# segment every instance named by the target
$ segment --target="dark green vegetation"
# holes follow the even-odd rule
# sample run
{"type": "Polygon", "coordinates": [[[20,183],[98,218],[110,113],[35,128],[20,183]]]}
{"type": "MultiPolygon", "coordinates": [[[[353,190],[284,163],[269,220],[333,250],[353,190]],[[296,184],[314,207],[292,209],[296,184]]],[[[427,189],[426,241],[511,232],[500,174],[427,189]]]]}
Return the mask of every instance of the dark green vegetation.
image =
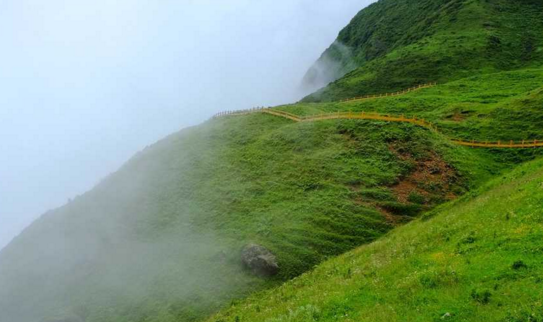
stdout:
{"type": "Polygon", "coordinates": [[[307,272],[328,259],[363,246],[280,288],[266,292],[238,305],[212,321],[343,321],[438,320],[442,319],[508,321],[541,320],[541,303],[532,299],[542,296],[533,286],[543,277],[535,257],[541,250],[540,204],[541,162],[533,163],[486,187],[487,181],[543,154],[543,149],[507,150],[468,149],[451,144],[449,138],[484,141],[543,139],[542,3],[538,1],[383,0],[360,13],[340,35],[338,44],[322,57],[340,64],[337,75],[359,67],[302,103],[277,108],[301,115],[350,110],[419,116],[437,124],[440,134],[408,124],[345,120],[299,123],[265,114],[218,118],[170,136],[141,152],[92,191],[43,216],[0,253],[0,321],[30,322],[73,316],[88,322],[158,322],[201,321],[233,301],[273,287],[307,272]],[[268,280],[252,276],[240,263],[240,249],[248,243],[260,243],[278,256],[280,274],[268,280]],[[441,85],[397,97],[346,103],[326,102],[361,94],[401,89],[429,81],[439,81],[441,85]],[[392,229],[419,217],[423,218],[396,230],[392,229]]]}
{"type": "MultiPolygon", "coordinates": [[[[429,82],[443,83],[480,74],[540,66],[543,62],[543,2],[536,0],[520,0],[516,1],[502,0],[382,0],[359,13],[340,34],[335,44],[325,52],[315,66],[327,80],[332,75],[346,75],[322,90],[307,97],[304,101],[331,101],[369,94],[394,91],[429,82]]],[[[318,73],[312,72],[306,81],[318,83],[318,73]]]]}
{"type": "Polygon", "coordinates": [[[277,322],[334,321],[370,322],[411,321],[543,321],[543,266],[541,262],[543,251],[543,161],[539,160],[525,165],[479,189],[473,191],[461,198],[429,213],[422,218],[402,227],[375,243],[362,247],[323,264],[313,271],[294,280],[275,290],[256,295],[208,321],[213,322],[248,321],[277,322]]]}

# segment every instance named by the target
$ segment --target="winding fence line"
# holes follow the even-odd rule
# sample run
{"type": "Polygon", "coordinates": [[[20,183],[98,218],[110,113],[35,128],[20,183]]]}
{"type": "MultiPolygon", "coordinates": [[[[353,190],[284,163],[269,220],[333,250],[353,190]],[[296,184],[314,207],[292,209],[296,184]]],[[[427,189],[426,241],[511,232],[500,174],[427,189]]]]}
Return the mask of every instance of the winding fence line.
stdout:
{"type": "Polygon", "coordinates": [[[377,94],[373,95],[369,95],[341,100],[340,102],[349,102],[365,100],[371,99],[375,99],[387,97],[392,97],[397,96],[404,95],[411,92],[426,88],[430,88],[435,86],[438,84],[434,82],[433,83],[429,83],[416,86],[402,91],[391,93],[377,94]]]}
{"type": "Polygon", "coordinates": [[[543,147],[543,140],[534,140],[512,141],[508,141],[504,142],[500,141],[494,142],[481,142],[471,141],[457,140],[453,139],[452,142],[459,145],[471,147],[494,148],[538,148],[543,147]]]}
{"type": "MultiPolygon", "coordinates": [[[[392,122],[408,123],[429,129],[439,134],[438,128],[432,123],[421,118],[412,117],[410,118],[403,115],[396,116],[388,114],[371,113],[363,112],[344,112],[326,113],[309,116],[300,116],[284,111],[268,108],[252,108],[254,109],[220,112],[213,117],[246,115],[256,113],[262,113],[284,118],[297,122],[313,122],[317,121],[338,119],[373,120],[392,122]]],[[[474,141],[468,141],[460,139],[449,139],[454,143],[462,146],[478,148],[499,148],[504,149],[539,148],[543,147],[543,140],[503,141],[491,142],[487,141],[483,142],[474,141]]],[[[423,85],[415,88],[418,89],[432,87],[435,84],[423,85]]],[[[348,99],[348,101],[358,100],[367,98],[348,99]]],[[[412,89],[400,93],[406,93],[414,90],[412,89]]],[[[372,98],[385,97],[385,95],[372,98]]]]}

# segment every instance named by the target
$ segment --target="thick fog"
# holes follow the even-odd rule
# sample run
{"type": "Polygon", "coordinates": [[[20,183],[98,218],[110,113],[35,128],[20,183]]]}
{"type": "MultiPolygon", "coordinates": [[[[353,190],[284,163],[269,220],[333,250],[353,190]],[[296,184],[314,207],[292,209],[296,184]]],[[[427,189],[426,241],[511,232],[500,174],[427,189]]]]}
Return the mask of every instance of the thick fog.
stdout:
{"type": "Polygon", "coordinates": [[[46,210],[62,205],[69,199],[88,190],[106,175],[114,171],[134,153],[170,133],[205,120],[218,111],[272,105],[294,101],[304,96],[298,85],[306,71],[358,11],[373,1],[367,0],[227,0],[223,1],[211,0],[78,0],[1,0],[0,9],[0,248],[4,247],[14,236],[46,210]]]}

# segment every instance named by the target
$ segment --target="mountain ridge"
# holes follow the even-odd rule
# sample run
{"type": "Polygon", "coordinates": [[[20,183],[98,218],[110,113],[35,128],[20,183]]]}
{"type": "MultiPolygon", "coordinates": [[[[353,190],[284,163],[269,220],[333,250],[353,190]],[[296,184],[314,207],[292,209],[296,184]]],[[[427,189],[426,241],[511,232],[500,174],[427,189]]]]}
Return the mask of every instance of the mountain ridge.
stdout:
{"type": "Polygon", "coordinates": [[[442,83],[479,74],[539,66],[543,60],[543,4],[537,1],[507,1],[499,0],[483,1],[461,0],[426,1],[406,1],[382,0],[364,10],[341,32],[336,41],[352,54],[348,57],[336,54],[333,45],[310,70],[308,76],[303,82],[310,87],[312,82],[321,84],[331,81],[328,86],[303,99],[307,102],[330,101],[357,96],[397,90],[422,83],[435,82],[442,83]],[[319,80],[314,68],[325,71],[322,75],[335,74],[345,77],[326,77],[319,80]],[[337,65],[353,67],[344,69],[339,72],[335,69],[337,65]],[[386,19],[390,21],[383,26],[379,24],[386,19]],[[385,11],[390,14],[383,17],[385,11]]]}

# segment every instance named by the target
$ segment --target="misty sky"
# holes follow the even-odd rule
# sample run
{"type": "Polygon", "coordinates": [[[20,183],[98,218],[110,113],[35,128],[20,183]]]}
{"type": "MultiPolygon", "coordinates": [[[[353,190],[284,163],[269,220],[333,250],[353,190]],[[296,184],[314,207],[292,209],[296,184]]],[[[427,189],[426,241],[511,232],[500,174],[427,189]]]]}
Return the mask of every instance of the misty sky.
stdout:
{"type": "Polygon", "coordinates": [[[114,171],[137,151],[165,136],[184,127],[200,123],[218,111],[272,105],[294,101],[302,97],[298,85],[305,72],[357,12],[373,1],[369,0],[94,0],[0,0],[0,249],[4,246],[27,225],[47,210],[63,205],[67,200],[90,189],[108,174],[114,171]]]}

